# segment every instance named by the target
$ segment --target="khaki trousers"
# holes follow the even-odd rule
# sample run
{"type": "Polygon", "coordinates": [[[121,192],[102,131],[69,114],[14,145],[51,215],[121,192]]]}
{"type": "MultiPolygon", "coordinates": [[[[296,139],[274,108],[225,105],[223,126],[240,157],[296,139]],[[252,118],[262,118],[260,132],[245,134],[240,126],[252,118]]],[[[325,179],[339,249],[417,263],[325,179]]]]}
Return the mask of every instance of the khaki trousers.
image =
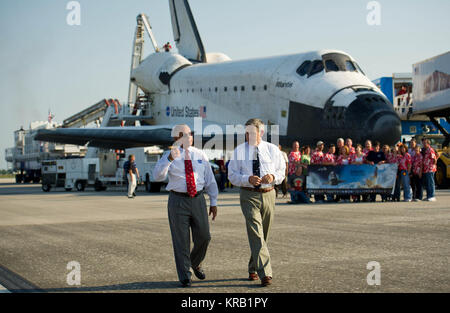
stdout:
{"type": "Polygon", "coordinates": [[[127,176],[128,180],[128,197],[132,197],[137,185],[136,176],[136,174],[132,174],[131,176],[128,172],[127,176]]]}
{"type": "Polygon", "coordinates": [[[258,273],[259,277],[262,278],[268,276],[272,277],[272,271],[269,253],[267,243],[272,222],[273,222],[275,203],[275,190],[266,193],[262,193],[241,189],[240,192],[240,202],[242,211],[245,218],[249,243],[251,252],[251,256],[249,261],[248,268],[249,273],[258,273]]]}
{"type": "Polygon", "coordinates": [[[206,200],[203,194],[193,198],[190,198],[177,195],[171,192],[169,195],[168,206],[168,215],[173,245],[176,267],[180,282],[191,278],[191,267],[195,268],[200,266],[205,257],[209,243],[211,238],[209,228],[209,224],[206,200]],[[193,249],[190,251],[191,236],[190,235],[192,230],[193,249]]]}

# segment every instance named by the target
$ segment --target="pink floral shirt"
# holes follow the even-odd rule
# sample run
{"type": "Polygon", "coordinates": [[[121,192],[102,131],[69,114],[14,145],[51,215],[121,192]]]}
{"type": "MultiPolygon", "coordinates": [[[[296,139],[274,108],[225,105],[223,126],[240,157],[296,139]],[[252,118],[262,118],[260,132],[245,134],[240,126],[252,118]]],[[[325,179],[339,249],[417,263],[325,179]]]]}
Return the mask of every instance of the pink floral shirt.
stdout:
{"type": "Polygon", "coordinates": [[[398,157],[398,169],[401,170],[408,170],[408,166],[412,164],[412,162],[411,157],[409,153],[404,154],[406,155],[401,155],[401,153],[398,157]]]}
{"type": "Polygon", "coordinates": [[[364,163],[366,156],[366,155],[362,153],[362,154],[359,158],[355,153],[350,156],[350,162],[351,164],[358,163],[364,163]]]}
{"type": "Polygon", "coordinates": [[[322,164],[324,156],[324,153],[321,151],[317,151],[317,150],[312,154],[311,159],[311,164],[322,164]]]}
{"type": "Polygon", "coordinates": [[[363,154],[365,154],[366,158],[368,154],[370,151],[373,151],[373,148],[372,148],[369,150],[365,148],[362,150],[363,154]]]}
{"type": "Polygon", "coordinates": [[[324,155],[323,159],[323,163],[328,163],[335,164],[336,160],[336,156],[334,154],[328,153],[324,155]]]}
{"type": "Polygon", "coordinates": [[[300,162],[301,160],[301,153],[302,152],[298,151],[297,152],[291,151],[288,157],[288,162],[289,160],[288,167],[288,175],[292,175],[295,173],[296,169],[296,162],[300,162]]]}
{"type": "Polygon", "coordinates": [[[340,155],[337,157],[336,164],[339,165],[347,165],[351,162],[350,161],[348,156],[340,155]]]}
{"type": "Polygon", "coordinates": [[[437,172],[437,167],[435,163],[436,159],[437,161],[437,157],[436,153],[433,148],[429,147],[431,148],[427,149],[423,158],[423,173],[437,172]]]}
{"type": "Polygon", "coordinates": [[[349,154],[350,156],[356,153],[355,148],[356,147],[351,146],[353,147],[349,147],[349,154]]]}
{"type": "Polygon", "coordinates": [[[423,161],[423,157],[421,153],[416,153],[412,158],[412,168],[413,174],[418,175],[420,175],[422,168],[423,161]]]}

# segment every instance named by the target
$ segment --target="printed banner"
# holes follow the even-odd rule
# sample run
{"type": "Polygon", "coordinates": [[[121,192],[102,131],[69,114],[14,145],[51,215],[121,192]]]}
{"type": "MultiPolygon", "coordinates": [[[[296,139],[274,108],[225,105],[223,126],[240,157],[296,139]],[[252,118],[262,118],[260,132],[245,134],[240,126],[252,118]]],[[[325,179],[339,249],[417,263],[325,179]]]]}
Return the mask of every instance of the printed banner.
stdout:
{"type": "Polygon", "coordinates": [[[306,187],[308,193],[315,194],[365,194],[369,193],[386,194],[391,194],[395,184],[397,172],[397,164],[392,164],[370,165],[365,164],[361,165],[330,166],[314,165],[309,165],[309,174],[306,179],[306,187]]]}

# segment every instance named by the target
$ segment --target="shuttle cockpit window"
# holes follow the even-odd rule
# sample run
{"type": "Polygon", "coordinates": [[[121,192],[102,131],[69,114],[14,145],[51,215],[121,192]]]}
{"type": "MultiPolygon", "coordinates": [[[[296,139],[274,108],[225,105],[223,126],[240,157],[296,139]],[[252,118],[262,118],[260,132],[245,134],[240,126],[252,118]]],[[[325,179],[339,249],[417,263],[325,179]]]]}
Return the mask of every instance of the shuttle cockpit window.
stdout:
{"type": "Polygon", "coordinates": [[[303,62],[297,70],[296,72],[301,76],[303,76],[307,75],[308,79],[311,76],[320,72],[324,69],[324,66],[322,60],[316,60],[312,61],[308,60],[303,62]]]}
{"type": "Polygon", "coordinates": [[[358,71],[364,75],[365,75],[364,71],[362,70],[358,64],[359,63],[354,62],[355,66],[357,67],[358,71]]]}
{"type": "Polygon", "coordinates": [[[327,72],[332,71],[339,71],[339,69],[335,62],[331,59],[329,59],[325,61],[325,64],[327,72]]]}
{"type": "Polygon", "coordinates": [[[312,62],[308,60],[306,61],[304,61],[297,70],[296,72],[301,76],[303,76],[309,73],[311,66],[312,62]]]}
{"type": "Polygon", "coordinates": [[[336,71],[342,71],[359,72],[365,75],[364,73],[360,68],[357,63],[350,59],[350,57],[344,54],[338,53],[327,53],[329,54],[324,54],[322,57],[325,64],[326,70],[327,72],[336,71]]]}
{"type": "Polygon", "coordinates": [[[346,67],[347,71],[357,71],[355,66],[352,61],[348,60],[347,60],[345,64],[346,64],[346,67]]]}
{"type": "Polygon", "coordinates": [[[325,68],[326,72],[348,71],[349,72],[358,72],[364,75],[365,74],[356,62],[350,59],[350,57],[346,55],[338,53],[331,53],[322,55],[322,60],[307,60],[302,63],[296,71],[298,75],[303,76],[307,75],[308,78],[316,74],[322,72],[325,68]]]}
{"type": "Polygon", "coordinates": [[[316,60],[312,62],[311,68],[308,74],[308,78],[311,77],[311,76],[321,72],[322,70],[323,72],[324,66],[322,60],[316,60]]]}

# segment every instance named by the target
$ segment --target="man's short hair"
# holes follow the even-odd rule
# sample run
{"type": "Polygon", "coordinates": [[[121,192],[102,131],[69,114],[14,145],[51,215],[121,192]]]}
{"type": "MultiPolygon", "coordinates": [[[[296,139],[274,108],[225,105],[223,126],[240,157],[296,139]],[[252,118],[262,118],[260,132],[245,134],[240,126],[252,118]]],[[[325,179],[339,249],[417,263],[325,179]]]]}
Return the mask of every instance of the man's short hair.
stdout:
{"type": "Polygon", "coordinates": [[[375,141],[374,146],[381,146],[381,143],[379,141],[375,141]]]}
{"type": "Polygon", "coordinates": [[[245,126],[251,126],[249,125],[255,126],[258,130],[259,131],[264,130],[264,125],[263,121],[257,118],[251,118],[253,119],[249,119],[245,124],[245,126]]]}
{"type": "Polygon", "coordinates": [[[182,133],[185,128],[189,129],[190,131],[190,127],[186,124],[177,124],[179,125],[175,125],[172,129],[171,136],[174,138],[180,137],[180,133],[182,133]]]}
{"type": "Polygon", "coordinates": [[[128,158],[128,159],[130,162],[135,155],[134,154],[130,154],[128,158]]]}

